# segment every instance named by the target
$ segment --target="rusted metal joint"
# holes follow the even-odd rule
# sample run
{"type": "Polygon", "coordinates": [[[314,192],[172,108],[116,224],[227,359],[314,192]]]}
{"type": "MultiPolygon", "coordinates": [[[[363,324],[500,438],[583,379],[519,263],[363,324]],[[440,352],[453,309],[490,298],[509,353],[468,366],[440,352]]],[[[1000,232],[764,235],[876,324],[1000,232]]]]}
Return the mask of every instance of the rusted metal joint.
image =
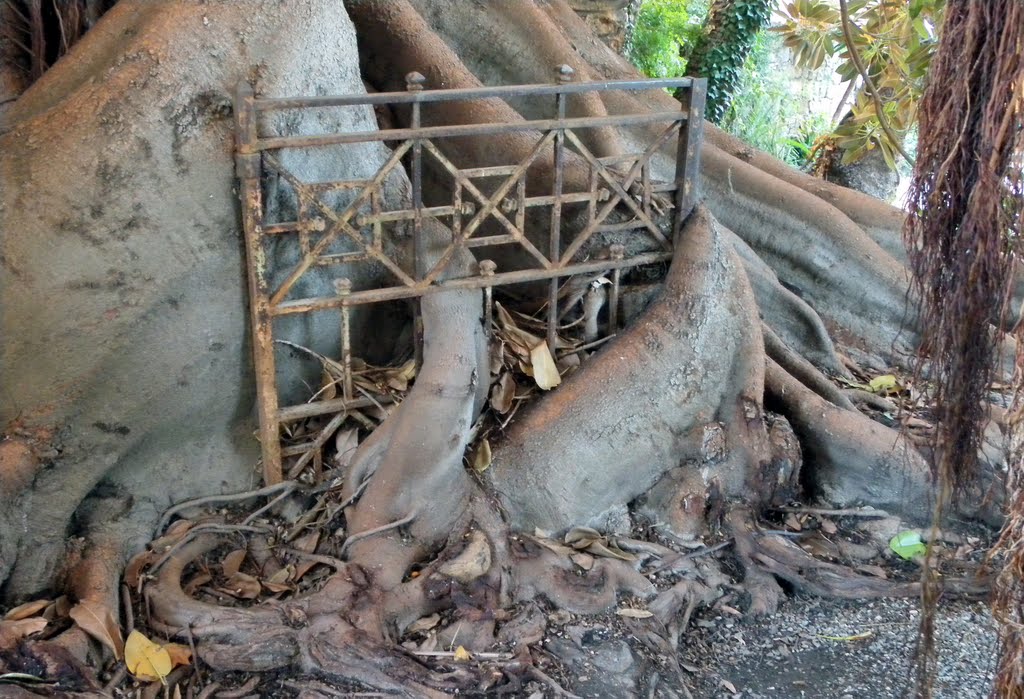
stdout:
{"type": "Polygon", "coordinates": [[[513,198],[504,198],[501,203],[500,208],[502,212],[507,214],[515,212],[518,208],[518,201],[513,198]]]}
{"type": "Polygon", "coordinates": [[[299,231],[304,233],[317,232],[323,232],[326,228],[326,221],[323,217],[315,216],[300,220],[299,225],[299,231]]]}
{"type": "Polygon", "coordinates": [[[256,179],[260,177],[261,169],[261,157],[260,153],[236,153],[235,162],[236,176],[241,179],[256,179]]]}

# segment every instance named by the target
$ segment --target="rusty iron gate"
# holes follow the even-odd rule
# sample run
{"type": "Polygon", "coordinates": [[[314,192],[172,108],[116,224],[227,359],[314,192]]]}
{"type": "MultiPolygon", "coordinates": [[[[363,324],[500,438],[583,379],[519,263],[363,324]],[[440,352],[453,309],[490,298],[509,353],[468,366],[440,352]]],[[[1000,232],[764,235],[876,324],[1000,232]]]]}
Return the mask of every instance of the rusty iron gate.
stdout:
{"type": "Polygon", "coordinates": [[[547,328],[552,351],[559,314],[558,281],[572,275],[612,270],[608,325],[615,329],[619,276],[621,269],[670,260],[674,241],[696,201],[706,82],[690,78],[589,82],[575,82],[570,66],[559,66],[552,84],[429,90],[418,72],[407,75],[405,92],[288,98],[256,97],[249,83],[239,84],[235,100],[236,164],[246,251],[263,475],[267,485],[297,476],[344,421],[347,411],[375,405],[375,397],[353,395],[349,309],[356,305],[411,298],[451,288],[484,288],[489,319],[492,287],[550,279],[547,328]],[[345,372],[341,398],[281,407],[275,375],[274,318],[324,311],[340,313],[340,360],[345,372]],[[273,111],[362,105],[405,105],[410,114],[410,127],[370,131],[288,136],[262,136],[257,127],[258,116],[273,111]],[[394,147],[391,156],[372,179],[306,183],[287,170],[278,156],[283,149],[312,148],[383,140],[394,147]],[[421,105],[428,103],[550,96],[554,118],[505,122],[421,127],[421,105]],[[525,160],[507,165],[459,169],[435,142],[456,137],[484,137],[514,132],[539,133],[540,139],[525,160]],[[683,97],[680,110],[604,116],[566,117],[567,98],[584,92],[678,89],[683,97]],[[292,299],[295,284],[312,269],[360,262],[381,265],[395,278],[390,286],[361,289],[338,275],[334,295],[292,299]],[[596,157],[576,132],[585,129],[664,123],[666,129],[643,153],[596,157]],[[458,249],[500,245],[521,246],[535,263],[530,268],[498,271],[493,260],[482,260],[473,276],[445,280],[444,271],[458,249]],[[607,260],[577,260],[584,244],[597,233],[613,231],[647,237],[658,251],[627,255],[623,245],[613,245],[607,260]],[[304,203],[294,221],[268,221],[263,188],[268,174],[286,181],[304,203]],[[411,186],[411,208],[382,210],[381,188],[387,176],[405,160],[411,186]],[[453,184],[451,205],[426,207],[423,202],[423,166],[428,157],[437,171],[449,173],[453,184]],[[412,224],[414,269],[406,270],[384,250],[385,226],[412,224]],[[281,449],[281,425],[319,415],[334,415],[314,440],[281,449]],[[423,223],[427,216],[447,220],[452,240],[435,264],[427,268],[423,223]],[[526,169],[546,150],[553,156],[553,190],[544,196],[526,196],[526,169]],[[275,287],[272,282],[283,274],[268,255],[269,236],[296,235],[301,255],[275,287]],[[589,192],[563,192],[563,171],[567,150],[586,161],[590,177],[589,192]],[[652,181],[649,160],[676,136],[675,179],[669,182],[652,181]],[[525,211],[535,207],[550,208],[547,253],[531,244],[525,211]],[[588,224],[570,240],[561,240],[561,208],[568,203],[586,204],[588,224]],[[664,232],[653,219],[652,197],[671,199],[671,227],[664,232]],[[323,200],[324,193],[347,191],[352,198],[341,211],[323,200]],[[501,234],[477,235],[485,221],[500,227],[501,234]],[[501,181],[488,195],[473,180],[501,181]],[[618,207],[630,220],[608,223],[607,218],[618,207]],[[341,239],[352,249],[341,254],[328,250],[341,239]],[[284,473],[283,458],[299,457],[284,473]]]}

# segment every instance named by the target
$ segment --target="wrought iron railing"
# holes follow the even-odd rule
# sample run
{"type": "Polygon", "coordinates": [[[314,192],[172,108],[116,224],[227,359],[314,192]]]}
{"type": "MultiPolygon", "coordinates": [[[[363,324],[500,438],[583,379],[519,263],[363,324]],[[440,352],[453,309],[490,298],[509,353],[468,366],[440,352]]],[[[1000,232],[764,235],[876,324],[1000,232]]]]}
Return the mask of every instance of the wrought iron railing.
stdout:
{"type": "Polygon", "coordinates": [[[409,74],[406,92],[292,98],[257,98],[247,82],[239,86],[235,102],[237,161],[246,251],[264,479],[269,484],[297,475],[311,460],[319,460],[323,446],[345,419],[346,411],[373,406],[378,398],[353,395],[349,309],[356,305],[411,298],[451,288],[485,288],[489,318],[492,287],[550,279],[547,324],[548,341],[553,350],[560,311],[558,293],[560,278],[611,270],[609,328],[616,329],[620,270],[670,259],[673,242],[696,200],[706,81],[695,79],[572,82],[572,68],[561,66],[555,83],[425,91],[423,75],[409,74]],[[274,318],[324,311],[340,312],[340,362],[345,371],[341,398],[280,407],[275,376],[274,318]],[[256,120],[262,112],[362,105],[409,105],[409,128],[293,136],[260,136],[256,120]],[[304,182],[283,164],[278,151],[381,141],[396,145],[389,159],[370,179],[304,182]],[[541,97],[552,97],[555,118],[421,127],[421,105],[438,102],[541,97]],[[680,88],[684,98],[681,110],[604,116],[566,117],[566,104],[571,95],[591,92],[656,90],[680,88]],[[437,143],[446,138],[491,136],[515,132],[540,134],[526,158],[506,165],[460,169],[437,143]],[[394,283],[355,289],[349,277],[337,275],[333,295],[294,298],[298,282],[313,269],[366,263],[380,265],[390,273],[394,283]],[[577,132],[586,129],[661,124],[666,126],[642,153],[597,158],[577,132]],[[516,245],[526,253],[527,267],[500,271],[492,260],[482,260],[475,275],[449,278],[444,275],[458,249],[516,245]],[[301,203],[294,221],[268,221],[262,182],[270,174],[287,183],[301,203]],[[599,232],[644,236],[655,250],[628,254],[624,245],[612,245],[604,260],[576,259],[599,232]],[[312,440],[281,450],[281,424],[330,413],[334,415],[312,440]],[[386,210],[381,186],[405,159],[411,184],[411,206],[386,210]],[[386,249],[387,228],[396,225],[412,226],[413,269],[405,269],[386,249]],[[423,205],[423,169],[429,158],[432,171],[450,177],[451,204],[423,205]],[[443,220],[453,235],[433,265],[428,262],[423,222],[428,216],[443,220]],[[527,195],[527,171],[543,153],[552,156],[551,193],[527,195]],[[299,260],[286,269],[269,257],[268,237],[290,235],[297,237],[299,260]],[[651,176],[651,158],[676,136],[675,179],[661,183],[651,176]],[[586,191],[564,191],[563,171],[568,153],[584,162],[590,178],[586,191]],[[586,206],[586,224],[568,240],[562,237],[561,215],[565,205],[586,206]],[[545,251],[531,241],[528,210],[548,209],[545,251]],[[657,198],[672,200],[670,226],[658,225],[657,198]],[[336,193],[347,190],[351,197],[344,207],[335,206],[336,193]],[[608,222],[615,210],[625,214],[625,220],[608,222]],[[284,474],[282,459],[297,457],[284,474]],[[337,253],[339,241],[350,249],[337,253]],[[498,184],[481,188],[480,180],[498,184]]]}

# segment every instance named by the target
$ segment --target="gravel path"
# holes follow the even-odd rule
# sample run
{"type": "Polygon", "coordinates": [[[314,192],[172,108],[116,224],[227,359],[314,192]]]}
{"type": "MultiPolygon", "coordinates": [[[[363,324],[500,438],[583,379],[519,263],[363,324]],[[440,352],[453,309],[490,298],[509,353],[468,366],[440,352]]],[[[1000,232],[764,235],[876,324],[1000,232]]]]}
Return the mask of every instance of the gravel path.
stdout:
{"type": "MultiPolygon", "coordinates": [[[[702,619],[680,644],[682,660],[694,670],[693,697],[741,697],[745,699],[875,699],[902,698],[910,694],[913,652],[919,621],[919,600],[890,600],[842,601],[797,597],[785,602],[774,616],[749,624],[728,616],[702,619]],[[824,637],[844,637],[871,634],[861,640],[831,640],[824,637]]],[[[994,625],[985,602],[940,602],[937,626],[939,669],[934,696],[947,699],[987,698],[992,682],[997,649],[994,625]]]]}

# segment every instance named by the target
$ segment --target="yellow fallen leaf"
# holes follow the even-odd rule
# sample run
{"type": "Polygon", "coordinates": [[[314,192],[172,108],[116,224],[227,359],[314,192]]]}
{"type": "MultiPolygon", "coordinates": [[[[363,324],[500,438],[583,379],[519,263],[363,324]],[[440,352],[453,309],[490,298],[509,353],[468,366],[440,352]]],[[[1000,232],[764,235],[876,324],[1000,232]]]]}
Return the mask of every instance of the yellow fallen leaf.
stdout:
{"type": "Polygon", "coordinates": [[[492,460],[492,451],[488,440],[485,437],[478,445],[473,456],[473,468],[477,473],[481,473],[487,469],[491,464],[492,460]]]}
{"type": "Polygon", "coordinates": [[[454,660],[458,662],[467,662],[471,660],[472,656],[470,652],[460,645],[455,649],[454,654],[454,660]]]}
{"type": "Polygon", "coordinates": [[[561,383],[561,378],[546,342],[541,342],[532,348],[530,354],[534,380],[541,389],[548,390],[557,386],[561,383]]]}
{"type": "Polygon", "coordinates": [[[163,681],[171,671],[174,665],[171,655],[165,648],[155,643],[138,631],[133,630],[129,635],[125,645],[125,661],[128,671],[139,680],[148,681],[163,681]]]}
{"type": "Polygon", "coordinates": [[[885,394],[891,392],[898,392],[900,387],[895,376],[891,374],[874,377],[868,384],[868,390],[873,393],[885,394]]]}

